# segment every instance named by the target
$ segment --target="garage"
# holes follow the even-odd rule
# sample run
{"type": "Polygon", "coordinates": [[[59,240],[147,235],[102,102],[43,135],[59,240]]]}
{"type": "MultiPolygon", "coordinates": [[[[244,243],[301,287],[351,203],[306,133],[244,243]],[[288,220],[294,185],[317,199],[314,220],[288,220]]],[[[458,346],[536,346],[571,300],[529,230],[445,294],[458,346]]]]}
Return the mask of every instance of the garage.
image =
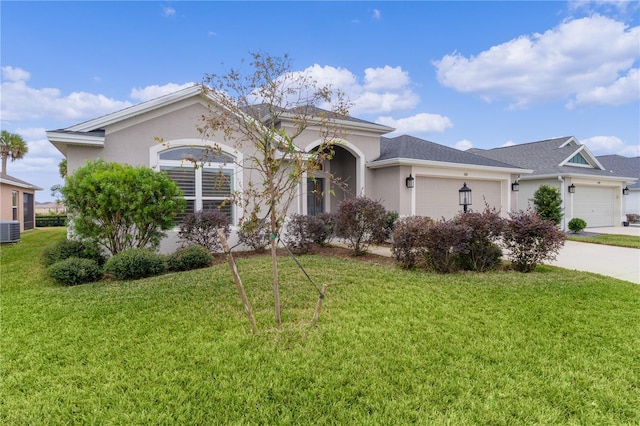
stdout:
{"type": "Polygon", "coordinates": [[[576,185],[576,189],[573,195],[573,217],[581,218],[586,221],[588,227],[601,227],[614,226],[615,207],[615,188],[610,187],[580,186],[576,185]]]}
{"type": "MultiPolygon", "coordinates": [[[[435,219],[450,219],[462,211],[462,206],[459,205],[459,198],[458,191],[466,181],[458,179],[437,178],[431,177],[422,177],[418,176],[416,179],[415,189],[416,193],[416,215],[425,216],[435,219]]],[[[470,207],[471,210],[478,211],[483,211],[485,207],[485,200],[492,207],[501,208],[501,185],[500,181],[481,180],[466,180],[467,185],[472,191],[473,203],[470,207]]]]}

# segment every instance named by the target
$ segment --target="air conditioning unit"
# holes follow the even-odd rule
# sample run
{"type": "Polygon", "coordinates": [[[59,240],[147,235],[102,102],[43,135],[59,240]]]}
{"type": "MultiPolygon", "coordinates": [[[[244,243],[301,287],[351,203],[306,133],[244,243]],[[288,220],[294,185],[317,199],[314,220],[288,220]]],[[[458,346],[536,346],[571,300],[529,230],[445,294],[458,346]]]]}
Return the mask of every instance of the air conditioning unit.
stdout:
{"type": "Polygon", "coordinates": [[[20,224],[18,221],[8,220],[0,220],[0,243],[16,242],[20,240],[20,224]]]}

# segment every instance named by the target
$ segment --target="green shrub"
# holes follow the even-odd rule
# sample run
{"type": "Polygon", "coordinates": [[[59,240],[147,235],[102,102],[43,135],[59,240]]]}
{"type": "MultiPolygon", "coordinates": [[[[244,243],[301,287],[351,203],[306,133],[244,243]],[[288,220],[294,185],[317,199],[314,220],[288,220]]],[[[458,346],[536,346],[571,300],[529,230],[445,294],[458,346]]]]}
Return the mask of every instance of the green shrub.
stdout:
{"type": "Polygon", "coordinates": [[[162,274],[165,270],[166,266],[164,256],[144,248],[131,248],[115,255],[106,261],[104,270],[106,274],[110,275],[119,280],[127,280],[138,279],[162,274]]]}
{"type": "Polygon", "coordinates": [[[42,215],[36,214],[36,227],[61,227],[67,225],[67,214],[56,214],[42,215]]]}
{"type": "Polygon", "coordinates": [[[378,244],[383,243],[390,239],[393,233],[396,221],[398,220],[399,216],[398,212],[394,211],[388,211],[386,214],[386,219],[384,228],[384,232],[379,235],[378,241],[374,241],[378,244]]]}
{"type": "Polygon", "coordinates": [[[84,240],[88,240],[105,249],[111,256],[133,247],[158,247],[161,240],[174,225],[174,218],[183,212],[186,203],[182,192],[178,186],[166,173],[155,171],[148,167],[128,165],[100,160],[88,161],[86,165],[75,170],[73,174],[65,177],[65,185],[60,188],[70,217],[74,233],[84,240]]]}
{"type": "Polygon", "coordinates": [[[344,200],[340,203],[336,217],[336,236],[345,239],[348,245],[353,251],[356,256],[366,253],[369,245],[380,241],[384,241],[386,233],[387,213],[381,202],[373,200],[367,197],[357,197],[344,200]]]}
{"type": "Polygon", "coordinates": [[[43,252],[43,262],[45,266],[49,266],[60,261],[73,257],[93,260],[100,266],[104,265],[105,262],[105,258],[97,247],[93,247],[81,241],[65,239],[60,241],[50,248],[46,248],[43,252]]]}
{"type": "Polygon", "coordinates": [[[535,192],[532,200],[536,211],[542,220],[550,220],[556,225],[560,224],[563,216],[562,199],[560,189],[549,185],[541,185],[535,192]]]}
{"type": "Polygon", "coordinates": [[[210,266],[213,260],[213,256],[207,248],[199,245],[194,245],[182,248],[171,254],[167,259],[167,269],[171,271],[184,271],[203,268],[210,266]]]}
{"type": "Polygon", "coordinates": [[[57,262],[51,265],[47,268],[47,274],[58,282],[64,285],[71,286],[100,280],[103,276],[102,269],[95,260],[75,257],[71,257],[57,262]]]}
{"type": "Polygon", "coordinates": [[[569,230],[573,233],[578,233],[585,229],[587,225],[586,221],[582,219],[578,218],[573,218],[569,221],[568,226],[569,230]]]}

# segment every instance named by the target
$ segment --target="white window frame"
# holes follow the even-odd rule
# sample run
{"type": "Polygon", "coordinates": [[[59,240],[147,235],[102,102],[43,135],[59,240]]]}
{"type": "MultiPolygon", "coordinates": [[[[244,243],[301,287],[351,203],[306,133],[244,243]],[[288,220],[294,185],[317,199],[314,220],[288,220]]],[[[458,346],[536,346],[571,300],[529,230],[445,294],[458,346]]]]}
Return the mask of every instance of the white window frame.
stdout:
{"type": "MultiPolygon", "coordinates": [[[[194,211],[201,211],[203,206],[203,201],[207,200],[220,201],[229,197],[202,197],[202,170],[213,170],[217,171],[222,170],[231,174],[231,194],[241,191],[243,186],[242,169],[238,164],[242,164],[243,157],[241,153],[229,146],[212,141],[197,139],[181,139],[179,140],[174,140],[155,145],[150,150],[150,164],[153,169],[157,171],[161,170],[163,166],[174,167],[190,168],[194,171],[195,187],[195,196],[185,197],[186,199],[194,200],[194,211]],[[208,148],[215,147],[220,148],[222,153],[232,158],[232,161],[225,163],[208,163],[195,165],[188,161],[172,160],[161,160],[160,155],[165,152],[178,148],[192,147],[195,148],[208,148]]],[[[241,217],[243,213],[242,209],[233,202],[231,208],[232,221],[231,225],[237,225],[239,217],[241,217]]]]}

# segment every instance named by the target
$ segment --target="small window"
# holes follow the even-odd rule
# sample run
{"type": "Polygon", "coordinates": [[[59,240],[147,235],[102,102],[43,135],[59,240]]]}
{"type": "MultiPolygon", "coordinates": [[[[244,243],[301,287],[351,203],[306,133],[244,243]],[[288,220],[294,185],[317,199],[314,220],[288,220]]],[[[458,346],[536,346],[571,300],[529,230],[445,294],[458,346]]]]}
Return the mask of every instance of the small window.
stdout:
{"type": "Polygon", "coordinates": [[[19,195],[18,191],[12,191],[12,220],[18,220],[18,199],[19,195]]]}

